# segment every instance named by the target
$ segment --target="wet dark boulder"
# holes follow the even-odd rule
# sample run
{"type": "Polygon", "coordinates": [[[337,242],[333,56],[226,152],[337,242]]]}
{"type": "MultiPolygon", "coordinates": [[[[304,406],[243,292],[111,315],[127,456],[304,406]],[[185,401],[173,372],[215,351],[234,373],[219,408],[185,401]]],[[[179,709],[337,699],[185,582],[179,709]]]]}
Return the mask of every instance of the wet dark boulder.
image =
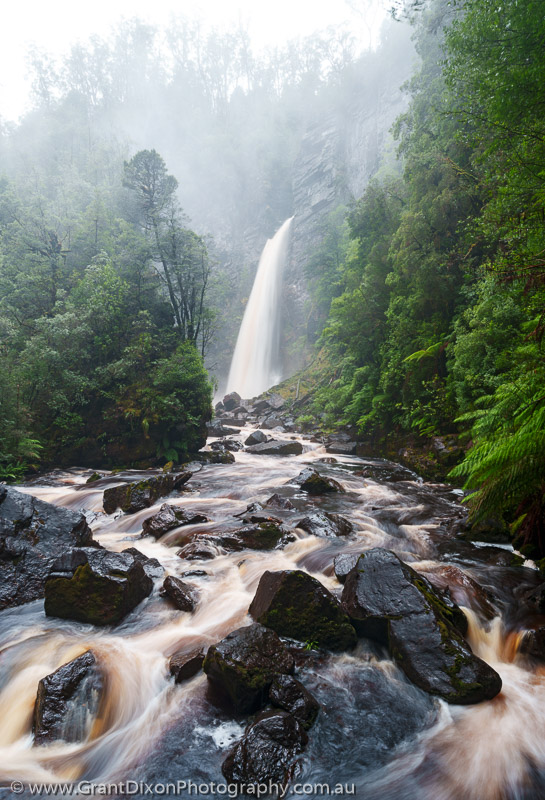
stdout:
{"type": "Polygon", "coordinates": [[[88,736],[90,724],[98,712],[103,684],[102,675],[92,651],[87,651],[39,681],[33,716],[34,744],[42,745],[61,740],[68,742],[81,742],[88,736]]]}
{"type": "Polygon", "coordinates": [[[208,437],[224,437],[234,435],[240,433],[240,428],[228,426],[219,421],[215,421],[208,424],[208,437]]]}
{"type": "Polygon", "coordinates": [[[205,515],[191,512],[179,507],[174,506],[164,503],[160,508],[159,512],[145,520],[142,525],[142,531],[144,535],[150,535],[158,539],[171,530],[177,527],[196,524],[205,523],[209,521],[205,515]]]}
{"type": "Polygon", "coordinates": [[[46,615],[99,625],[115,625],[152,592],[153,581],[146,573],[140,560],[127,552],[117,553],[102,549],[79,548],[68,551],[54,562],[45,583],[45,599],[44,606],[46,615]]]}
{"type": "Polygon", "coordinates": [[[243,448],[242,442],[234,439],[223,438],[216,441],[212,442],[210,446],[213,451],[220,451],[225,450],[235,452],[242,450],[243,448]]]}
{"type": "Polygon", "coordinates": [[[328,493],[343,493],[344,489],[338,482],[331,478],[322,475],[312,468],[308,467],[302,471],[299,475],[289,481],[289,483],[298,485],[304,491],[312,495],[322,495],[328,493]]]}
{"type": "Polygon", "coordinates": [[[294,659],[275,632],[256,623],[246,627],[235,630],[217,644],[209,648],[203,666],[209,680],[227,696],[235,710],[241,713],[248,713],[262,707],[267,701],[269,688],[275,676],[280,673],[289,675],[294,670],[294,659]]]}
{"type": "Polygon", "coordinates": [[[222,447],[220,450],[204,451],[196,454],[195,458],[204,465],[209,464],[230,464],[235,462],[235,458],[232,452],[229,451],[222,447]]]}
{"type": "Polygon", "coordinates": [[[357,451],[357,442],[353,441],[349,441],[345,442],[332,442],[326,445],[326,451],[331,454],[348,455],[355,455],[357,451]]]}
{"type": "Polygon", "coordinates": [[[174,576],[167,576],[164,581],[160,591],[161,596],[167,598],[177,609],[187,612],[192,612],[195,608],[197,604],[197,596],[193,587],[174,576]]]}
{"type": "Polygon", "coordinates": [[[54,560],[71,547],[100,547],[92,538],[91,531],[83,514],[53,505],[11,488],[0,485],[0,609],[17,606],[43,597],[45,581],[54,560]]]}
{"type": "Polygon", "coordinates": [[[267,416],[264,420],[262,424],[262,428],[269,429],[273,430],[279,428],[284,429],[284,421],[282,417],[276,413],[272,413],[267,416]]]}
{"type": "Polygon", "coordinates": [[[318,647],[338,651],[353,647],[357,639],[353,625],[335,597],[315,578],[300,570],[274,572],[267,571],[262,575],[249,611],[252,617],[261,624],[273,629],[280,635],[296,639],[303,642],[312,642],[318,647]]]}
{"type": "Polygon", "coordinates": [[[361,554],[356,566],[347,576],[342,596],[342,604],[360,634],[377,640],[387,645],[393,658],[413,683],[431,694],[438,695],[450,703],[469,704],[493,698],[501,689],[501,678],[489,665],[474,655],[457,627],[462,625],[460,609],[453,602],[447,603],[424,577],[403,562],[391,551],[377,548],[361,554]]]}
{"type": "Polygon", "coordinates": [[[181,549],[177,551],[176,555],[184,560],[193,561],[214,559],[219,553],[217,546],[208,539],[210,538],[206,536],[207,542],[204,537],[201,538],[196,538],[188,544],[184,545],[181,549]]]}
{"type": "Polygon", "coordinates": [[[246,448],[246,451],[250,453],[262,455],[277,455],[281,456],[288,455],[300,455],[303,451],[303,447],[300,442],[291,440],[290,441],[272,440],[263,443],[250,446],[246,448]]]}
{"type": "Polygon", "coordinates": [[[235,552],[247,549],[258,550],[271,550],[275,548],[284,546],[295,538],[289,528],[283,525],[279,521],[272,518],[252,517],[250,523],[231,532],[223,533],[214,537],[214,541],[226,550],[235,552]]]}
{"type": "Polygon", "coordinates": [[[222,766],[222,772],[227,781],[231,784],[243,785],[247,787],[272,782],[282,787],[286,786],[293,773],[298,754],[303,752],[308,742],[308,737],[303,727],[292,715],[282,711],[273,710],[264,712],[246,730],[242,738],[230,751],[222,766]]]}
{"type": "Polygon", "coordinates": [[[500,517],[487,517],[469,525],[463,536],[466,541],[472,541],[502,544],[511,544],[512,538],[509,527],[505,521],[500,517]]]}
{"type": "Polygon", "coordinates": [[[250,446],[267,442],[269,438],[262,430],[257,430],[249,435],[244,442],[244,446],[250,446]]]}
{"type": "Polygon", "coordinates": [[[167,473],[150,477],[141,481],[126,483],[106,489],[103,496],[103,506],[106,513],[111,514],[119,508],[124,512],[130,514],[135,513],[151,506],[160,498],[180,489],[193,476],[189,470],[178,473],[167,473]]]}
{"type": "Polygon", "coordinates": [[[152,579],[159,578],[164,574],[164,569],[160,563],[156,558],[150,558],[148,557],[136,548],[131,547],[123,550],[122,552],[134,556],[134,558],[142,564],[145,573],[152,579]]]}
{"type": "Polygon", "coordinates": [[[222,403],[225,410],[227,411],[231,411],[240,406],[242,400],[240,396],[237,392],[231,392],[224,396],[222,403]]]}
{"type": "Polygon", "coordinates": [[[304,687],[302,683],[290,675],[277,675],[274,679],[269,691],[269,699],[271,704],[289,713],[297,719],[303,727],[307,730],[313,725],[320,710],[320,705],[314,696],[304,687]]]}
{"type": "Polygon", "coordinates": [[[269,508],[285,510],[293,510],[295,507],[288,498],[283,497],[275,492],[265,503],[265,507],[269,508]]]}
{"type": "Polygon", "coordinates": [[[344,517],[337,514],[325,512],[314,512],[294,524],[301,529],[312,535],[323,538],[331,537],[346,536],[353,532],[353,525],[344,517]]]}
{"type": "Polygon", "coordinates": [[[203,649],[199,648],[189,651],[181,651],[172,655],[169,660],[169,672],[174,678],[176,683],[180,683],[190,679],[201,671],[205,655],[203,649]]]}
{"type": "Polygon", "coordinates": [[[348,574],[353,570],[357,563],[360,556],[361,552],[355,553],[342,553],[335,557],[334,562],[334,570],[336,578],[340,583],[344,583],[348,574]]]}

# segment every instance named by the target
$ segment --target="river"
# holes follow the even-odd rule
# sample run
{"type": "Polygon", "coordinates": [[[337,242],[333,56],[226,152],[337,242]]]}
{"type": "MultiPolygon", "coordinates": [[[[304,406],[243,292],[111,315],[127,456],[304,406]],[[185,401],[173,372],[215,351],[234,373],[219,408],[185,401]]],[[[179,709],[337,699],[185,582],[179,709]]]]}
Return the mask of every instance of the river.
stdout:
{"type": "Polygon", "coordinates": [[[439,586],[447,586],[468,617],[470,647],[501,674],[504,689],[494,700],[470,707],[450,706],[414,687],[379,646],[362,639],[354,652],[336,655],[302,649],[298,676],[323,705],[298,768],[300,783],[355,784],[357,796],[371,800],[528,800],[545,797],[545,669],[530,661],[518,650],[529,620],[517,613],[519,596],[540,582],[533,565],[513,566],[510,548],[476,546],[456,537],[463,515],[459,493],[448,486],[427,484],[408,472],[400,482],[394,467],[384,462],[328,455],[321,445],[298,436],[304,447],[302,455],[281,457],[236,452],[234,465],[205,465],[189,482],[190,491],[168,498],[169,503],[206,514],[212,522],[176,529],[159,540],[141,538],[142,520],[156,512],[164,499],[152,508],[132,515],[103,514],[102,491],[119,481],[115,475],[86,486],[89,470],[59,471],[19,488],[43,500],[86,513],[96,539],[108,549],[120,551],[132,545],[160,561],[168,574],[177,575],[202,569],[206,574],[183,577],[197,588],[200,602],[193,615],[174,610],[155,591],[116,628],[108,629],[45,617],[42,600],[0,613],[0,780],[31,782],[89,781],[99,783],[130,779],[150,783],[184,780],[222,782],[221,763],[230,745],[242,735],[247,719],[217,708],[203,673],[177,686],[168,674],[168,657],[183,646],[208,646],[251,620],[246,612],[264,570],[305,569],[337,594],[340,589],[331,565],[336,554],[378,547],[389,548],[439,586]],[[270,512],[292,525],[313,507],[346,515],[357,531],[346,538],[321,539],[296,529],[296,539],[279,551],[222,553],[207,561],[185,561],[176,555],[179,545],[195,531],[231,530],[250,502],[263,501],[276,492],[290,499],[296,509],[270,512]],[[105,698],[84,742],[33,747],[31,724],[38,680],[91,647],[106,674],[105,698]],[[309,462],[341,483],[347,494],[311,498],[290,482],[309,462]]]}

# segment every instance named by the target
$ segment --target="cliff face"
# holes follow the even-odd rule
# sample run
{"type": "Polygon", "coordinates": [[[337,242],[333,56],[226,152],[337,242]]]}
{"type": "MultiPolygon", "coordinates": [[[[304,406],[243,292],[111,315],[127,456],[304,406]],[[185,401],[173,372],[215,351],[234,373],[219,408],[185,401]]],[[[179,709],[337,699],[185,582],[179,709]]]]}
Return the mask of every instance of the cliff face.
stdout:
{"type": "Polygon", "coordinates": [[[289,257],[284,277],[283,316],[282,328],[285,378],[296,371],[305,363],[317,333],[317,323],[313,321],[305,268],[310,256],[320,245],[328,216],[340,205],[348,205],[362,195],[373,176],[399,171],[401,167],[395,156],[395,145],[390,131],[395,120],[406,108],[408,99],[400,87],[411,73],[414,55],[407,32],[403,31],[398,42],[390,41],[381,56],[370,54],[355,65],[350,77],[343,76],[338,88],[330,87],[298,134],[298,145],[290,151],[287,147],[279,181],[265,179],[257,181],[238,221],[221,224],[213,231],[216,241],[221,246],[220,261],[225,265],[233,300],[220,332],[212,358],[221,388],[223,376],[227,373],[241,319],[262,249],[266,242],[289,216],[294,216],[289,257]]]}
{"type": "Polygon", "coordinates": [[[407,99],[393,79],[389,84],[381,86],[372,96],[356,97],[350,108],[315,120],[307,129],[302,140],[299,154],[294,164],[292,189],[294,221],[290,257],[285,276],[284,317],[284,344],[286,376],[304,364],[308,347],[315,334],[313,321],[308,318],[309,297],[305,267],[310,256],[319,246],[324,234],[324,225],[329,215],[340,205],[348,205],[362,195],[370,180],[380,172],[392,172],[402,168],[395,158],[395,145],[390,130],[395,120],[406,109],[407,99]]]}

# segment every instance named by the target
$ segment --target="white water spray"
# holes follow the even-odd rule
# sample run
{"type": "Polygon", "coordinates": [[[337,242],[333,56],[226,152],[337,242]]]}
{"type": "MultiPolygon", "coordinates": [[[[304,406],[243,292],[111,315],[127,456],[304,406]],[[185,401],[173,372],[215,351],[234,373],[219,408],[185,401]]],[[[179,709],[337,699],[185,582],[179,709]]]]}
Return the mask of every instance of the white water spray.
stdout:
{"type": "Polygon", "coordinates": [[[281,279],[286,258],[292,217],[284,222],[273,238],[268,240],[262,252],[253,286],[240,329],[230,369],[227,385],[227,392],[237,391],[244,398],[255,397],[277,383],[281,377],[279,369],[279,331],[281,279]]]}

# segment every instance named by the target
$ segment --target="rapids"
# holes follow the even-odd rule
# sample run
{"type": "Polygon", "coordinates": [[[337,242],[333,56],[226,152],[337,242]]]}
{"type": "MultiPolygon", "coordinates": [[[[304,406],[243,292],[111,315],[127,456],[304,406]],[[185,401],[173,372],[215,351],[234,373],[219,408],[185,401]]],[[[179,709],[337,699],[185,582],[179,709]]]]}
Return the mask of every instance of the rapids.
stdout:
{"type": "Polygon", "coordinates": [[[515,614],[519,595],[540,582],[535,569],[511,566],[509,549],[473,546],[454,537],[463,513],[456,490],[419,481],[381,482],[357,474],[362,468],[384,463],[337,455],[333,464],[321,446],[299,437],[305,447],[301,456],[277,457],[238,452],[232,465],[205,465],[187,484],[193,490],[167,499],[169,503],[207,514],[213,522],[168,532],[160,541],[140,537],[142,521],[157,511],[164,498],[152,508],[132,515],[102,513],[102,491],[119,480],[115,475],[86,486],[88,471],[76,469],[52,474],[19,489],[49,502],[86,512],[95,537],[104,547],[120,551],[133,545],[161,562],[168,575],[203,569],[207,574],[185,578],[199,589],[200,601],[194,614],[177,612],[154,592],[117,627],[108,629],[45,617],[42,600],[0,613],[0,781],[55,782],[87,780],[97,784],[125,780],[168,783],[183,780],[223,782],[220,765],[230,745],[241,735],[247,720],[219,710],[203,674],[176,686],[168,674],[167,658],[183,646],[208,646],[248,621],[247,610],[263,571],[304,568],[336,593],[339,588],[331,567],[335,554],[379,546],[390,548],[439,586],[449,586],[453,598],[464,607],[469,620],[469,640],[473,650],[501,674],[504,689],[493,701],[470,707],[449,706],[414,687],[379,646],[362,639],[354,653],[331,655],[301,648],[301,679],[323,706],[300,764],[300,783],[356,784],[356,795],[371,800],[534,800],[545,797],[545,670],[532,664],[519,652],[525,621],[515,614]],[[181,538],[197,530],[231,529],[250,502],[266,500],[274,491],[290,498],[297,510],[272,512],[290,524],[313,507],[341,513],[352,521],[357,531],[347,540],[317,538],[297,529],[297,539],[281,550],[220,554],[210,561],[183,561],[176,554],[181,538]],[[96,719],[86,719],[86,741],[33,747],[31,721],[38,680],[91,647],[106,673],[105,696],[96,719]],[[289,482],[310,462],[345,486],[345,495],[310,498],[289,482]]]}

